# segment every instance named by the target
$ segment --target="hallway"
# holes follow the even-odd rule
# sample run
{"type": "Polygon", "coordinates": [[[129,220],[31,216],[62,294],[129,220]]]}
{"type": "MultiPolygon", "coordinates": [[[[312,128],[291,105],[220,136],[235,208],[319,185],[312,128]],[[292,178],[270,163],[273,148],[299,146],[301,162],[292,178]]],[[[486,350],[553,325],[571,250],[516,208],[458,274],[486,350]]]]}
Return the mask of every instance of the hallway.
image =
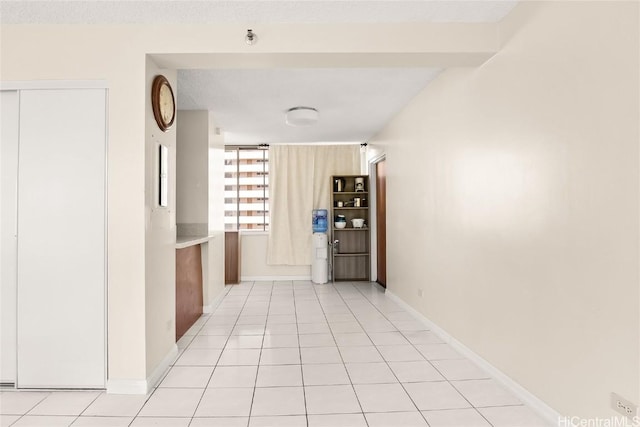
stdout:
{"type": "Polygon", "coordinates": [[[246,283],[228,287],[226,295],[213,314],[203,316],[179,342],[180,355],[160,385],[148,396],[110,395],[98,391],[75,392],[1,392],[2,426],[192,426],[311,426],[395,426],[545,426],[541,419],[472,363],[461,356],[390,299],[376,283],[344,283],[324,285],[287,281],[246,283]]]}

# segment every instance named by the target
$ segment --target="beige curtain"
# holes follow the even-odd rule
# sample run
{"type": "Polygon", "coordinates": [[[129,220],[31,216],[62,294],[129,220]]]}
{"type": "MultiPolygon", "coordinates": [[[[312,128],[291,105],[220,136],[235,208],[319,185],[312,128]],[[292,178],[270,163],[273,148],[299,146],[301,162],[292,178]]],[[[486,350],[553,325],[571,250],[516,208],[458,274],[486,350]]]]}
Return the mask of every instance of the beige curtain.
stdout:
{"type": "MultiPolygon", "coordinates": [[[[312,231],[311,218],[313,209],[326,209],[330,211],[330,196],[332,188],[331,175],[355,175],[360,173],[360,145],[271,145],[269,155],[269,190],[270,218],[267,263],[271,265],[311,265],[311,239],[312,231]]],[[[333,223],[330,217],[329,224],[333,223]]]]}

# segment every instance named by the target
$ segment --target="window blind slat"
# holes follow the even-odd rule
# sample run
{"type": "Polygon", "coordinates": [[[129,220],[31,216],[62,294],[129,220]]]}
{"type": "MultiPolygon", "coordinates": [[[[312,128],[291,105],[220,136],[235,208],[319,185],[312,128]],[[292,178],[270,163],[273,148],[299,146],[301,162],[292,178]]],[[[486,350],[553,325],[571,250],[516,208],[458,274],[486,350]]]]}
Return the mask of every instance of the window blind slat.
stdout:
{"type": "Polygon", "coordinates": [[[269,218],[268,189],[268,150],[250,149],[230,147],[225,151],[225,181],[225,229],[250,230],[267,230],[269,218]]]}

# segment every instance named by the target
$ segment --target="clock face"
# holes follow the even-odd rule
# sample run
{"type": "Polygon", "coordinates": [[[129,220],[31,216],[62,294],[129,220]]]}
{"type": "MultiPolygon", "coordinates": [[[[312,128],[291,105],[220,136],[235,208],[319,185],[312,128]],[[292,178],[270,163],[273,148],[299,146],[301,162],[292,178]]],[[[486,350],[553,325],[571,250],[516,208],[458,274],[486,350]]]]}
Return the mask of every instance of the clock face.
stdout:
{"type": "Polygon", "coordinates": [[[163,121],[167,124],[172,122],[173,116],[175,109],[173,95],[170,86],[167,84],[163,84],[160,88],[160,94],[159,92],[160,102],[160,111],[163,121]]]}
{"type": "Polygon", "coordinates": [[[175,100],[171,86],[167,79],[163,75],[159,75],[154,78],[152,88],[152,106],[155,120],[162,131],[167,131],[173,124],[175,117],[175,100]]]}

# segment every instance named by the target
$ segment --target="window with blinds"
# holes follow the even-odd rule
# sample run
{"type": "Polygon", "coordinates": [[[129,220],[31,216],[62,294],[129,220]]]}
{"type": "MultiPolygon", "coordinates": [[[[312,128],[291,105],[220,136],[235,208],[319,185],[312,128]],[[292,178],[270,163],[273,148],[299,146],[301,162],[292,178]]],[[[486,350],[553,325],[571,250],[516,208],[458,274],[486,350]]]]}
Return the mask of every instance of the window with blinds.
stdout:
{"type": "Polygon", "coordinates": [[[269,220],[268,155],[268,150],[255,147],[227,147],[225,151],[225,230],[257,230],[264,231],[268,229],[269,220]]]}

